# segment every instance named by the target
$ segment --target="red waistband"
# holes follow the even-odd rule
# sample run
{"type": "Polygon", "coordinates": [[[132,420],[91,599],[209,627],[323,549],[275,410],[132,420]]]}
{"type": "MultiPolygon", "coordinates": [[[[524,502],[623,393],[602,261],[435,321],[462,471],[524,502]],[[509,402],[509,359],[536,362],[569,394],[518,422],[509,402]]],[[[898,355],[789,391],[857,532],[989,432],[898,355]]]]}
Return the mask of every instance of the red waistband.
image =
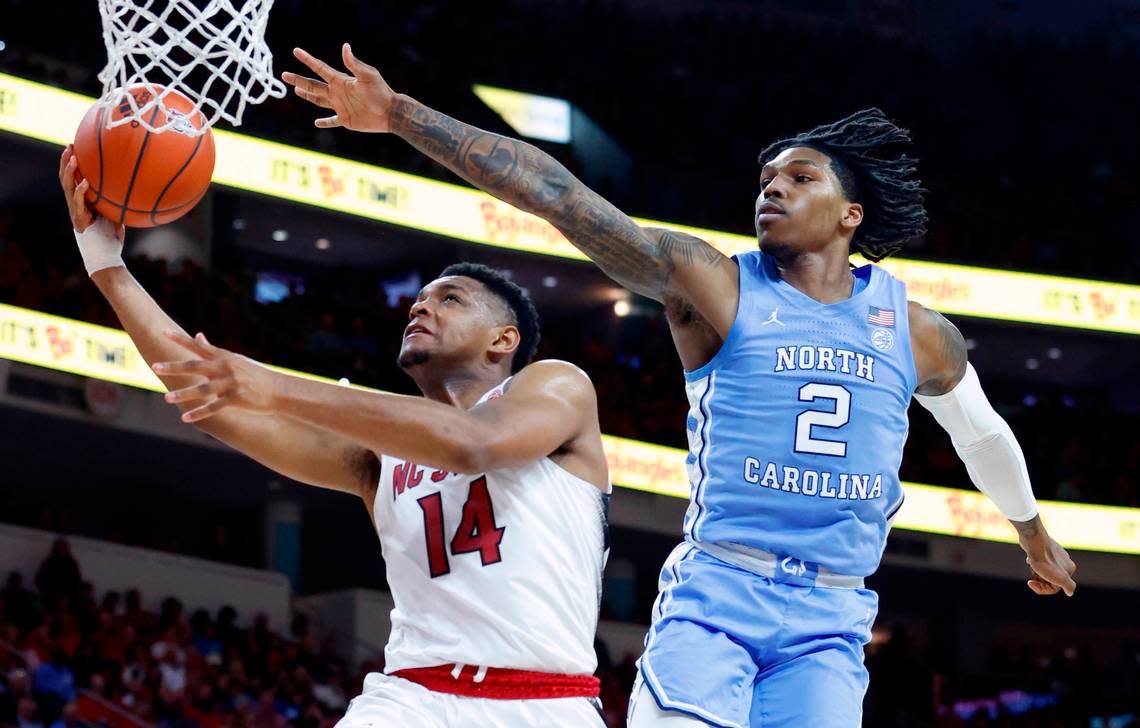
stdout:
{"type": "Polygon", "coordinates": [[[483,668],[471,665],[440,665],[426,668],[412,668],[395,671],[390,675],[414,682],[432,691],[488,699],[541,699],[579,697],[598,697],[600,692],[600,680],[592,675],[571,675],[498,668],[483,668]]]}

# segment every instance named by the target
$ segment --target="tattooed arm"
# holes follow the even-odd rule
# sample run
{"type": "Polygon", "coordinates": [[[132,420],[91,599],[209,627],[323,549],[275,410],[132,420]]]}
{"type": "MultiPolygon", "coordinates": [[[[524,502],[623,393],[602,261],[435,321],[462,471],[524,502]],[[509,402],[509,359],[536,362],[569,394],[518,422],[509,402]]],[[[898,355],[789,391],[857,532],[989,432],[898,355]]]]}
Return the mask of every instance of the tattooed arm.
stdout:
{"type": "Polygon", "coordinates": [[[734,319],[739,295],[737,265],[703,240],[679,232],[643,229],[617,208],[580,182],[557,160],[528,143],[480,130],[440,113],[407,96],[395,93],[374,68],[356,59],[346,43],[341,56],[352,75],[343,73],[297,48],[294,55],[322,79],[307,79],[288,72],[282,76],[301,97],[336,114],[316,121],[317,126],[328,128],[342,126],[351,130],[393,133],[475,186],[509,204],[547,220],[616,282],[637,293],[662,302],[668,295],[688,300],[723,338],[734,319]]]}
{"type": "Polygon", "coordinates": [[[974,484],[994,502],[1015,528],[1031,572],[1028,587],[1041,596],[1063,591],[1070,597],[1077,586],[1072,577],[1076,567],[1066,551],[1048,534],[1038,512],[1023,454],[1011,429],[990,404],[982,389],[976,373],[967,360],[965,340],[955,326],[939,314],[911,301],[908,313],[917,379],[916,400],[933,414],[938,423],[947,431],[974,484]]]}
{"type": "Polygon", "coordinates": [[[963,379],[967,365],[967,350],[965,341],[958,329],[942,315],[910,300],[908,312],[918,385],[916,392],[921,395],[933,396],[945,394],[951,390],[963,379]]]}

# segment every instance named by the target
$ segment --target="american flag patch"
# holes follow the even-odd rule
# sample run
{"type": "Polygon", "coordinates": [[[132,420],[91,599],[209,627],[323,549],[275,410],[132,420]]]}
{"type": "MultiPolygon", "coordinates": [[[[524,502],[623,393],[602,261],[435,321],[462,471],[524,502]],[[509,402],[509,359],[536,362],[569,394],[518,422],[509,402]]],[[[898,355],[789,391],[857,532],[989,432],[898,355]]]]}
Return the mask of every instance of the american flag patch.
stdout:
{"type": "Polygon", "coordinates": [[[867,321],[871,324],[886,327],[895,327],[895,312],[891,309],[884,309],[873,306],[869,307],[867,321]]]}

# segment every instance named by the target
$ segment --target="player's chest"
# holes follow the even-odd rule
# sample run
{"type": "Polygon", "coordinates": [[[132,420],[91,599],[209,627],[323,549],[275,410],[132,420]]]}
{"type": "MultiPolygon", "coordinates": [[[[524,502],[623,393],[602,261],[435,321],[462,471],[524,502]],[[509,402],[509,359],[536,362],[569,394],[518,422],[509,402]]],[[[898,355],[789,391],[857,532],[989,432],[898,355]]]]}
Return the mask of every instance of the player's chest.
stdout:
{"type": "Polygon", "coordinates": [[[477,552],[480,557],[473,562],[484,566],[500,562],[504,531],[503,518],[510,492],[509,480],[500,473],[464,474],[385,458],[376,504],[376,524],[384,548],[422,555],[424,562],[421,566],[433,578],[451,573],[456,565],[472,565],[462,559],[463,554],[477,552]],[[500,510],[496,516],[496,501],[500,510]]]}

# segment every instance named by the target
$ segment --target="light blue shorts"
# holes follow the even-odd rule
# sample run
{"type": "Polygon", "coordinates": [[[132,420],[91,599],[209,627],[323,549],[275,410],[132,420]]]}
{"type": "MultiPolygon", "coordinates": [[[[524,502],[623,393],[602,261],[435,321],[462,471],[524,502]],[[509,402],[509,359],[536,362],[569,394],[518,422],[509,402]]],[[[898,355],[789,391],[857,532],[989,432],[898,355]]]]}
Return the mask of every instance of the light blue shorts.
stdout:
{"type": "Polygon", "coordinates": [[[687,542],[676,547],[662,568],[658,595],[644,653],[638,662],[639,676],[662,709],[679,711],[724,728],[768,728],[799,727],[855,728],[860,725],[868,674],[863,663],[863,647],[870,639],[870,630],[878,607],[878,596],[868,589],[824,587],[813,584],[809,575],[818,569],[809,564],[808,576],[777,573],[769,579],[714,557],[687,542]]]}

